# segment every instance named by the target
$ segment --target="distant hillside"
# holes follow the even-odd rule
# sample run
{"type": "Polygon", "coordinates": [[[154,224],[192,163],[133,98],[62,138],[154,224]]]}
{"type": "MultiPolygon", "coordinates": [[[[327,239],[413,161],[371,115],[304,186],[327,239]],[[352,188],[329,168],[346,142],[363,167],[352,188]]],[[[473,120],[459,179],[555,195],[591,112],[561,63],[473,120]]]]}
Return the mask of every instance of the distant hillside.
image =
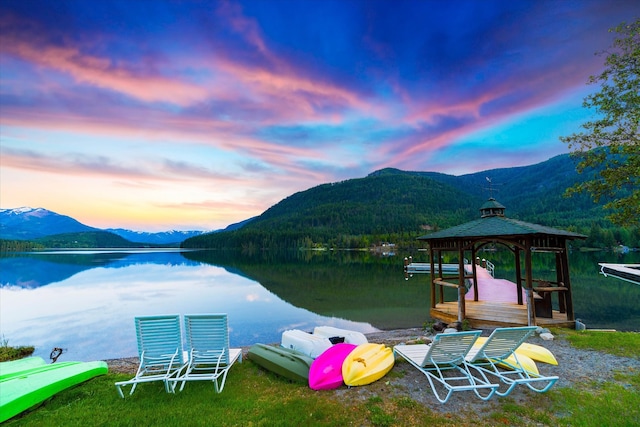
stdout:
{"type": "Polygon", "coordinates": [[[201,235],[188,239],[181,246],[188,248],[239,248],[250,249],[310,246],[315,244],[330,245],[334,247],[366,247],[381,241],[409,241],[432,230],[445,228],[478,218],[480,206],[492,195],[507,208],[506,216],[545,225],[587,230],[595,222],[604,222],[604,212],[585,195],[568,199],[563,198],[564,190],[585,176],[577,174],[573,162],[568,155],[562,155],[533,166],[498,169],[460,176],[428,172],[407,172],[394,169],[382,169],[362,178],[321,185],[289,196],[237,231],[201,235]]]}
{"type": "Polygon", "coordinates": [[[68,216],[58,214],[54,212],[41,208],[32,208],[25,207],[14,209],[0,209],[0,238],[8,240],[31,240],[50,235],[65,233],[92,231],[97,231],[98,229],[93,227],[87,226],[68,216]]]}
{"type": "Polygon", "coordinates": [[[594,221],[603,223],[605,214],[600,205],[595,205],[589,196],[584,194],[568,198],[563,196],[566,189],[581,181],[588,179],[593,175],[585,174],[578,174],[575,169],[575,164],[569,155],[559,155],[541,163],[529,166],[495,169],[460,176],[456,176],[427,172],[423,175],[479,196],[485,201],[490,194],[507,208],[506,215],[513,218],[545,225],[565,228],[574,227],[590,227],[594,221]]]}
{"type": "Polygon", "coordinates": [[[144,247],[144,244],[131,242],[113,233],[105,231],[91,231],[93,232],[66,233],[43,237],[35,240],[35,242],[42,245],[47,248],[137,248],[144,247]]]}

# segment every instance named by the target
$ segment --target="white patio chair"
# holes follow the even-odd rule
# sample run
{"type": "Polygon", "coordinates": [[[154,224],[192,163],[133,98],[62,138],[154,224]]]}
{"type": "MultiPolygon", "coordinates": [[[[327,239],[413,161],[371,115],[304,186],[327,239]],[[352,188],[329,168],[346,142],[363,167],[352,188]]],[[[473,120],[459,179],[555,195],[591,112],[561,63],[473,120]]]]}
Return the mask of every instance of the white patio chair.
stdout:
{"type": "Polygon", "coordinates": [[[157,316],[145,316],[135,317],[135,324],[140,362],[137,372],[131,380],[114,383],[118,392],[124,399],[122,388],[128,385],[132,386],[129,394],[133,394],[139,383],[158,381],[163,381],[167,392],[173,391],[167,379],[177,374],[184,365],[180,324],[180,315],[159,315],[157,316]]]}
{"type": "MultiPolygon", "coordinates": [[[[472,375],[465,361],[465,357],[481,333],[480,331],[463,332],[440,334],[436,335],[431,344],[397,345],[393,348],[394,353],[404,358],[426,376],[433,392],[440,403],[447,403],[453,392],[466,391],[472,391],[483,400],[490,399],[499,385],[490,383],[487,378],[478,378],[472,375]],[[481,390],[486,390],[486,395],[481,394],[481,390]]],[[[480,372],[480,377],[484,376],[480,372]]]]}
{"type": "Polygon", "coordinates": [[[219,394],[223,390],[228,372],[232,365],[237,361],[242,362],[241,349],[229,349],[229,338],[227,318],[227,314],[195,314],[184,316],[184,324],[189,362],[179,374],[168,381],[175,383],[181,382],[180,391],[182,391],[187,381],[205,380],[214,382],[215,391],[219,394]]]}
{"type": "Polygon", "coordinates": [[[519,384],[525,384],[532,390],[536,392],[545,392],[551,388],[559,378],[555,376],[544,376],[525,367],[519,355],[515,352],[536,329],[535,325],[525,327],[496,328],[483,345],[470,351],[466,358],[467,362],[473,365],[476,369],[497,379],[508,386],[504,391],[497,390],[496,394],[500,396],[507,396],[519,384]]]}

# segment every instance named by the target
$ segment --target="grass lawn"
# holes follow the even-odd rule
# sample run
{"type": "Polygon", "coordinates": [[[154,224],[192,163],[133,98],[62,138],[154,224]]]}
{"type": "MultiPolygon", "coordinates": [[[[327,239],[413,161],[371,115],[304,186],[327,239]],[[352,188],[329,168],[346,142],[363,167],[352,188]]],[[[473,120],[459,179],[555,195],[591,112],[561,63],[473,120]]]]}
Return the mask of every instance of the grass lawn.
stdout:
{"type": "MultiPolygon", "coordinates": [[[[447,414],[438,412],[436,400],[430,408],[407,397],[391,397],[385,393],[363,395],[352,389],[324,392],[313,391],[304,384],[292,383],[263,370],[250,361],[246,360],[231,369],[223,393],[216,394],[212,384],[205,382],[190,382],[183,391],[174,395],[165,393],[162,383],[141,384],[132,396],[121,399],[115,390],[114,382],[129,379],[131,375],[107,374],[62,392],[35,408],[6,422],[5,426],[43,426],[48,425],[75,426],[272,426],[477,426],[532,425],[557,426],[636,426],[640,417],[640,371],[619,372],[614,381],[603,383],[586,381],[569,388],[555,387],[545,394],[530,394],[531,398],[519,401],[509,398],[493,399],[486,412],[479,414],[461,413],[447,414]]],[[[607,333],[606,338],[593,338],[589,347],[598,351],[631,353],[631,357],[638,357],[637,333],[607,333]]],[[[563,331],[558,334],[578,346],[585,345],[581,342],[587,335],[563,331]]],[[[393,384],[393,370],[389,379],[393,384]]],[[[476,398],[471,392],[469,399],[476,398]]]]}

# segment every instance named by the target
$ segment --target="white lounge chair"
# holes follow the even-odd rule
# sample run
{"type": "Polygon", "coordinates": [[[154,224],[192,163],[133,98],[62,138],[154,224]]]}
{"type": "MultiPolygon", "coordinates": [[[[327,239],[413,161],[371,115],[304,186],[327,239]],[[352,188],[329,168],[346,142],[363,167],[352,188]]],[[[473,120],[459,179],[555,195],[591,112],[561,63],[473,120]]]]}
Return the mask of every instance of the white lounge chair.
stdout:
{"type": "MultiPolygon", "coordinates": [[[[464,391],[474,391],[477,396],[484,400],[489,399],[497,389],[498,384],[491,384],[487,378],[480,378],[473,376],[469,370],[469,365],[465,363],[465,357],[481,333],[480,331],[463,332],[440,334],[436,335],[432,344],[396,345],[393,350],[395,354],[401,356],[419,370],[426,375],[432,390],[437,399],[442,403],[447,403],[453,392],[464,391]],[[486,390],[487,394],[483,396],[479,390],[486,390]]],[[[481,371],[479,377],[485,376],[481,371]]]]}
{"type": "Polygon", "coordinates": [[[503,391],[497,390],[496,394],[500,396],[507,396],[519,384],[525,384],[532,390],[538,392],[545,392],[551,388],[559,378],[555,376],[544,376],[531,372],[524,367],[515,350],[537,329],[534,325],[525,327],[496,328],[482,346],[472,349],[466,357],[466,361],[471,364],[479,371],[496,378],[509,387],[503,391]]]}
{"type": "Polygon", "coordinates": [[[140,363],[135,377],[130,380],[115,383],[118,393],[124,399],[122,388],[128,385],[132,386],[129,394],[133,394],[137,385],[144,382],[163,381],[167,392],[172,392],[173,389],[168,382],[169,378],[177,374],[184,364],[180,323],[180,315],[159,315],[157,316],[145,316],[135,317],[135,324],[137,339],[138,352],[140,363]]]}
{"type": "Polygon", "coordinates": [[[176,383],[181,382],[180,392],[188,381],[202,380],[213,381],[216,393],[220,393],[224,387],[228,371],[237,360],[241,363],[242,357],[241,349],[230,349],[227,318],[227,314],[196,314],[184,316],[184,323],[188,355],[189,359],[188,363],[179,374],[168,381],[176,383]]]}

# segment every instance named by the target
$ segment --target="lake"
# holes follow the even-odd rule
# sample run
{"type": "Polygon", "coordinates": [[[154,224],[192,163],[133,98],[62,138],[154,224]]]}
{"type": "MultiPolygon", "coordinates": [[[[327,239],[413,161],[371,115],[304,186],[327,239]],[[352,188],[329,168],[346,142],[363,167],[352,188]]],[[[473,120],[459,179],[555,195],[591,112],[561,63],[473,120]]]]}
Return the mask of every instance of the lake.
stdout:
{"type": "MultiPolygon", "coordinates": [[[[422,326],[429,317],[429,292],[426,275],[417,275],[406,281],[403,272],[403,255],[380,257],[364,252],[291,252],[283,254],[262,253],[251,255],[211,251],[73,251],[7,255],[0,257],[0,332],[3,341],[13,346],[34,344],[37,355],[47,359],[54,346],[66,349],[60,360],[91,360],[129,357],[137,354],[133,318],[139,315],[207,313],[224,312],[229,316],[231,346],[238,347],[258,343],[279,343],[282,332],[288,329],[312,330],[316,325],[328,325],[367,333],[381,330],[422,326]]],[[[640,253],[625,254],[573,252],[570,257],[575,313],[589,328],[612,328],[620,330],[640,330],[640,286],[599,275],[597,262],[640,263],[640,253]]],[[[487,253],[486,257],[496,264],[496,276],[509,277],[512,267],[502,253],[487,253]]],[[[543,258],[534,269],[552,270],[543,258]]],[[[417,262],[425,254],[419,253],[413,255],[417,262]]]]}

